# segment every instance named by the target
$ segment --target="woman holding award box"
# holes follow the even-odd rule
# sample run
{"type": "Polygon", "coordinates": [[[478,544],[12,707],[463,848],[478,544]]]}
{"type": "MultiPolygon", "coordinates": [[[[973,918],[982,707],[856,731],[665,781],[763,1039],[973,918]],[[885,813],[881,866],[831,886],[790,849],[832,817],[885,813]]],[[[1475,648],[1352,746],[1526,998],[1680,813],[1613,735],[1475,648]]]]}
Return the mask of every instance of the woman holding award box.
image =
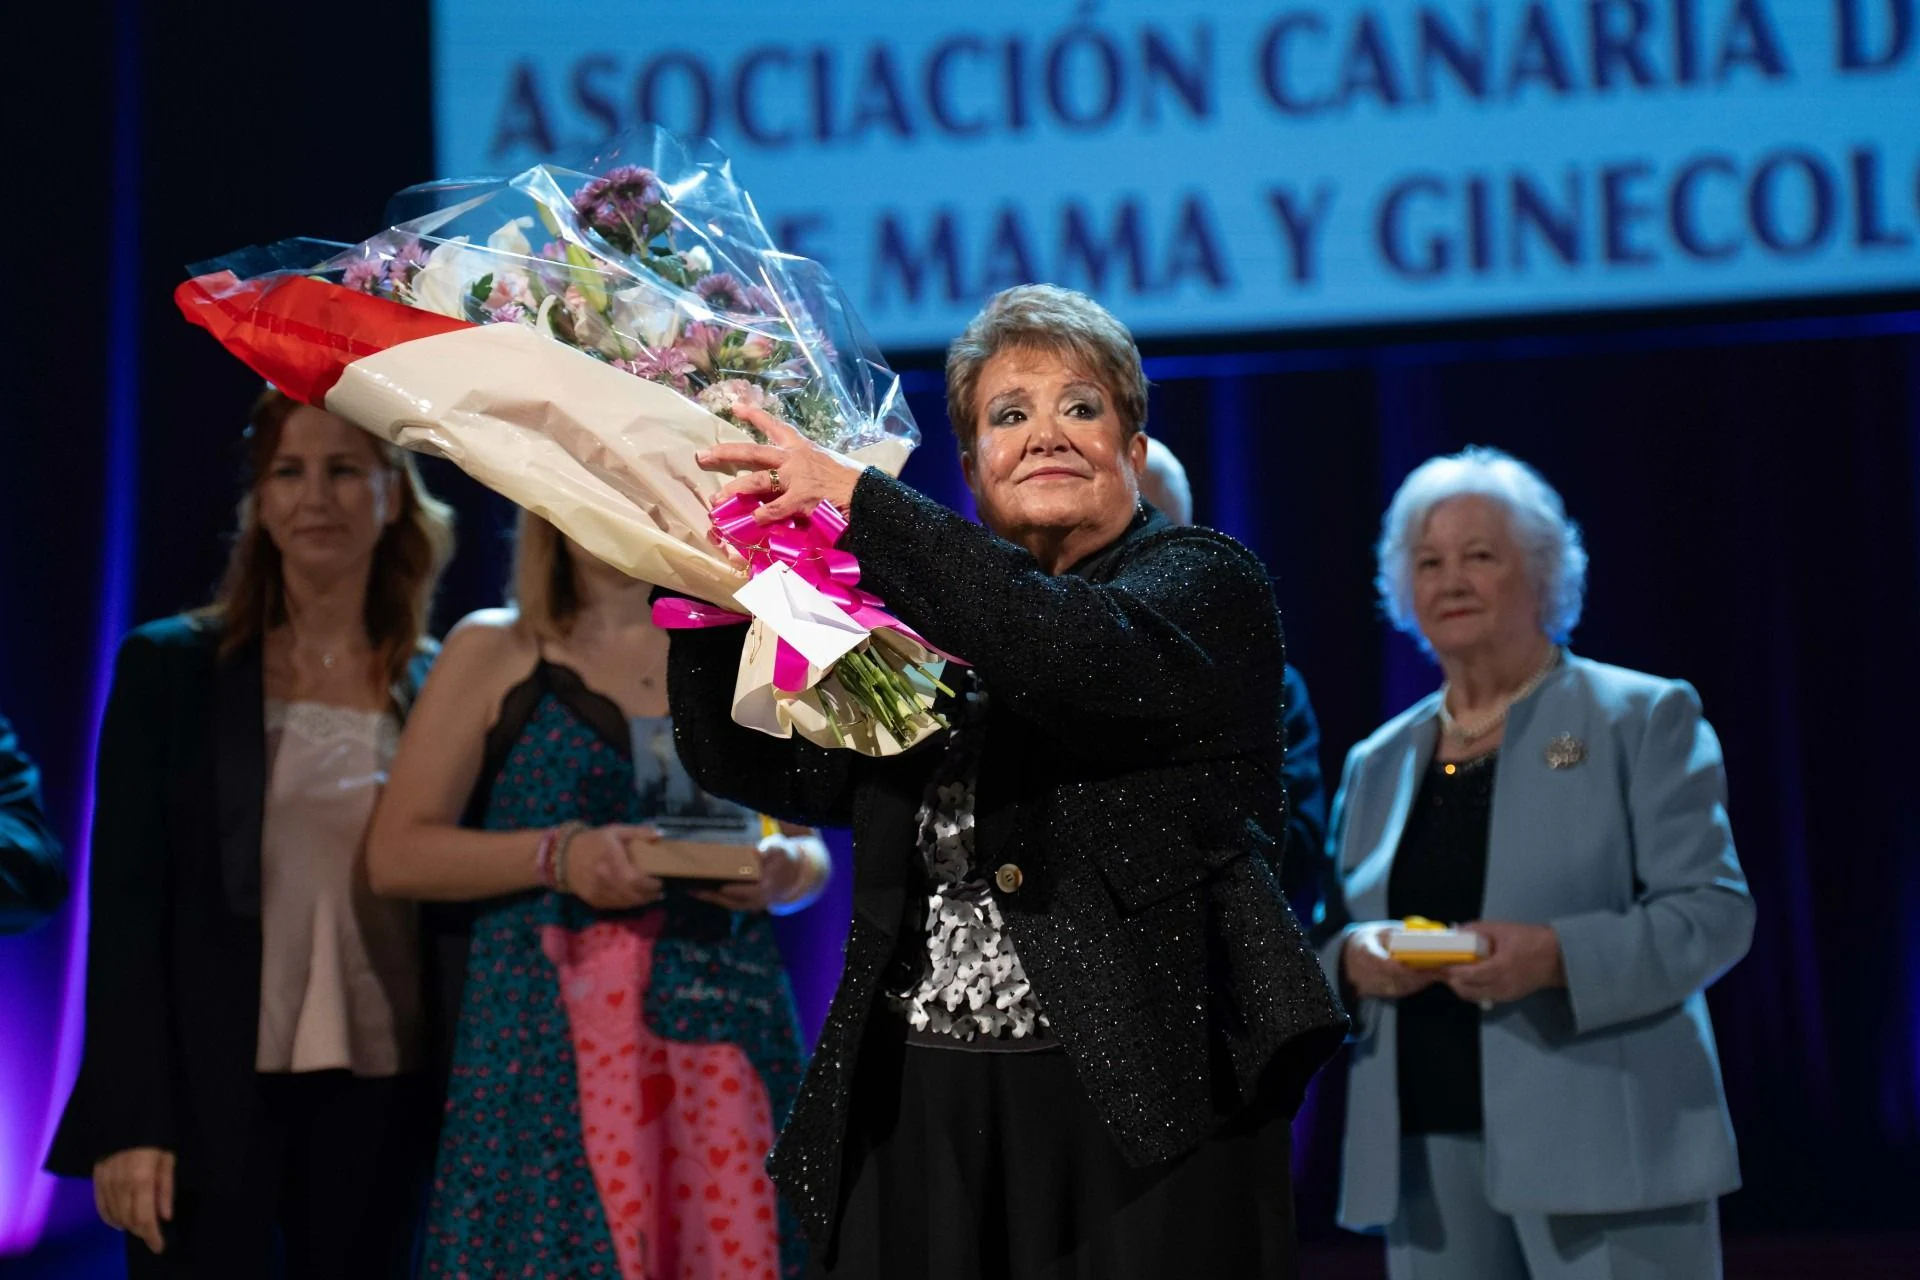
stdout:
{"type": "Polygon", "coordinates": [[[624,1276],[797,1275],[803,1255],[761,1166],[798,1083],[803,1053],[790,992],[766,914],[797,911],[819,896],[829,870],[824,845],[802,829],[764,834],[760,816],[700,792],[678,763],[667,718],[666,635],[651,623],[648,586],[596,561],[539,518],[523,512],[516,541],[514,607],[473,614],[449,635],[439,676],[427,682],[370,836],[369,865],[376,888],[401,897],[474,902],[472,933],[429,1219],[425,1274],[603,1274],[624,1276]]]}
{"type": "Polygon", "coordinates": [[[1703,990],[1746,953],[1755,912],[1732,842],[1719,744],[1690,685],[1577,658],[1562,647],[1579,616],[1587,556],[1558,496],[1535,471],[1505,454],[1480,448],[1426,462],[1404,481],[1384,518],[1377,579],[1388,616],[1436,657],[1446,685],[1384,726],[1350,753],[1334,811],[1328,915],[1316,931],[1324,964],[1356,1016],[1340,1219],[1349,1228],[1385,1231],[1392,1277],[1710,1276],[1719,1274],[1716,1198],[1740,1186],[1737,1160],[1703,990]],[[1444,944],[1457,964],[1423,953],[1444,944]],[[1465,927],[1450,939],[1432,921],[1465,927]]]}

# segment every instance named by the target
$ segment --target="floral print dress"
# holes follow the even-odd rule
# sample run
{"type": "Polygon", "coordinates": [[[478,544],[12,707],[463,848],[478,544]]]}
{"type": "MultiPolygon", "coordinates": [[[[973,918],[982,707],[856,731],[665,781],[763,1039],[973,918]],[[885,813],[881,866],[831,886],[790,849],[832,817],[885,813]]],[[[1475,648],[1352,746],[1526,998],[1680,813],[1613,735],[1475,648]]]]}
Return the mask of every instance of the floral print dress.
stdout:
{"type": "MultiPolygon", "coordinates": [[[[805,1270],[801,1237],[764,1172],[764,1158],[793,1101],[804,1063],[791,991],[766,917],[731,913],[671,891],[665,901],[636,911],[600,913],[575,898],[542,891],[481,903],[475,917],[429,1214],[425,1274],[448,1277],[621,1277],[627,1280],[782,1280],[805,1270]]],[[[576,820],[592,825],[645,822],[672,759],[633,752],[634,730],[615,704],[588,689],[574,672],[545,660],[506,698],[468,820],[488,830],[521,830],[576,820]]]]}

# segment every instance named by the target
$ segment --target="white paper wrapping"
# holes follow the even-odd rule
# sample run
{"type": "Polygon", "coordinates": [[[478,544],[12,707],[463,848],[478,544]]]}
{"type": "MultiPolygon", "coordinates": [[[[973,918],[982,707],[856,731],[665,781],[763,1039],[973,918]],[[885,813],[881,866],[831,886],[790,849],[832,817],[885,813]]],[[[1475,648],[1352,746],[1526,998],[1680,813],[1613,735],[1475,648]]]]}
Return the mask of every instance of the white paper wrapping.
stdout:
{"type": "MultiPolygon", "coordinates": [[[[750,578],[740,557],[710,542],[709,503],[726,478],[697,468],[694,454],[717,443],[747,443],[752,438],[667,387],[625,373],[522,325],[495,323],[408,342],[350,364],[325,399],[326,409],[397,445],[448,459],[486,486],[546,519],[592,555],[630,575],[712,603],[730,605],[750,578]]],[[[937,728],[930,719],[906,744],[870,722],[845,731],[850,700],[840,697],[842,733],[836,736],[816,686],[794,695],[773,688],[774,632],[764,605],[747,631],[733,710],[738,723],[784,738],[797,730],[810,741],[884,756],[905,749],[937,728]]],[[[890,439],[852,455],[895,475],[910,451],[907,442],[890,439]]],[[[800,611],[789,628],[804,653],[816,648],[819,620],[800,611]]],[[[871,638],[919,659],[935,656],[898,636],[882,631],[871,638]]]]}

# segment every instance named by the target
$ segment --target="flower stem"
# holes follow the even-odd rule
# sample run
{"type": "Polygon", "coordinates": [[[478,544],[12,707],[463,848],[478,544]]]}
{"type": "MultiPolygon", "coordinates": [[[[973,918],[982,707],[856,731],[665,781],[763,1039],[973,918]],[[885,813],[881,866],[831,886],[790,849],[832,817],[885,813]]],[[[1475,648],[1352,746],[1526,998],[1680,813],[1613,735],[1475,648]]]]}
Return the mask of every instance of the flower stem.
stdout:
{"type": "MultiPolygon", "coordinates": [[[[884,646],[870,645],[845,654],[834,667],[833,676],[850,701],[899,741],[906,743],[915,727],[929,723],[945,727],[945,719],[933,713],[921,690],[905,675],[910,668],[940,691],[953,693],[925,668],[906,661],[884,646]]],[[[841,723],[838,698],[827,694],[823,686],[822,702],[837,738],[844,741],[843,729],[852,727],[852,723],[841,723]]]]}

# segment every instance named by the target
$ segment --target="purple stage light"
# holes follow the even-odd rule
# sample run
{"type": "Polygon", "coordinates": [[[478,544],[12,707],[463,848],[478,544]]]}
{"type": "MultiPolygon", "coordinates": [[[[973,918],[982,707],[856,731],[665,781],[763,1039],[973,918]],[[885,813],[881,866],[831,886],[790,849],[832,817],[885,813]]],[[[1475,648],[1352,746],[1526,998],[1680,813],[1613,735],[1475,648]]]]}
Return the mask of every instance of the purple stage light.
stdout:
{"type": "MultiPolygon", "coordinates": [[[[140,268],[139,47],[138,9],[133,0],[119,0],[114,26],[113,203],[118,212],[110,241],[107,418],[105,459],[107,488],[98,602],[89,743],[97,738],[119,641],[128,626],[137,494],[140,268]]],[[[27,1251],[41,1236],[56,1181],[40,1169],[76,1074],[82,1041],[88,913],[86,891],[95,782],[91,749],[80,786],[70,869],[73,888],[57,1022],[49,1030],[24,1026],[0,1045],[0,1053],[14,1059],[6,1075],[17,1081],[41,1083],[40,1089],[21,1089],[0,1103],[0,1256],[27,1251]]]]}

